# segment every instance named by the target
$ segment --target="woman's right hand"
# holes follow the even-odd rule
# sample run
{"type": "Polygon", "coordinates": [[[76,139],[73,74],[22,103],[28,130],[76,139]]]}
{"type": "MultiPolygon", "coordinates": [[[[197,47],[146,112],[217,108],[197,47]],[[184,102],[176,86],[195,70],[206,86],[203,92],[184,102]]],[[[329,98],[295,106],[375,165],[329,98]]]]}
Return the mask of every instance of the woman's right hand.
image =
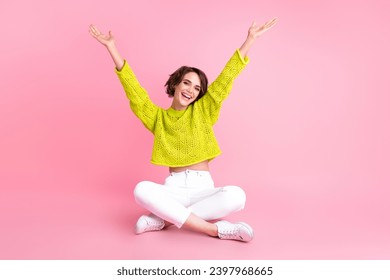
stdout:
{"type": "Polygon", "coordinates": [[[100,32],[95,26],[91,24],[89,27],[89,33],[97,40],[106,47],[112,58],[116,66],[117,70],[121,70],[123,68],[124,64],[124,60],[117,49],[114,38],[111,33],[111,31],[109,31],[108,35],[106,35],[100,32]]]}
{"type": "Polygon", "coordinates": [[[115,44],[114,38],[111,33],[111,31],[109,31],[108,35],[106,35],[100,32],[97,27],[91,24],[89,27],[89,33],[97,40],[102,44],[107,47],[108,47],[115,44]]]}

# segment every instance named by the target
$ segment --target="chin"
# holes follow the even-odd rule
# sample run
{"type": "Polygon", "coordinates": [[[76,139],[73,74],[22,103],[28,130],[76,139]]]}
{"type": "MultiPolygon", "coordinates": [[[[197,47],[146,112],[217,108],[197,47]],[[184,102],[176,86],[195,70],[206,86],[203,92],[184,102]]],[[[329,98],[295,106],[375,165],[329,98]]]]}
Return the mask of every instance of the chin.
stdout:
{"type": "Polygon", "coordinates": [[[183,106],[187,106],[191,104],[194,100],[181,100],[180,104],[183,106]]]}

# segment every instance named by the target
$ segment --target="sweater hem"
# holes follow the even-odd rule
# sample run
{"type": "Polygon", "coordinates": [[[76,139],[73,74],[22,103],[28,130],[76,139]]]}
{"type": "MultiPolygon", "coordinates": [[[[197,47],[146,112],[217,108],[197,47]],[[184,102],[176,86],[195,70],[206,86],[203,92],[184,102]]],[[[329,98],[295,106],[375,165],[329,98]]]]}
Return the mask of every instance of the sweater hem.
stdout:
{"type": "Polygon", "coordinates": [[[150,162],[155,165],[169,167],[183,167],[188,166],[202,162],[207,160],[211,161],[218,156],[222,154],[222,152],[220,152],[216,154],[210,157],[209,157],[192,162],[188,163],[180,164],[168,164],[170,163],[159,162],[151,160],[150,162]]]}

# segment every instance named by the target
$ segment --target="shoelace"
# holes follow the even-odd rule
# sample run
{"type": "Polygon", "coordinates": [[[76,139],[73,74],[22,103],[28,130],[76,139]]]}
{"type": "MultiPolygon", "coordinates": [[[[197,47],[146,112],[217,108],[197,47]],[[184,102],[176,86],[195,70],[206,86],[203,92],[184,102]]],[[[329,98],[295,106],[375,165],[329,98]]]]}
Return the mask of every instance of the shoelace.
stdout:
{"type": "Polygon", "coordinates": [[[230,229],[224,230],[224,231],[220,233],[220,236],[224,238],[234,239],[238,237],[242,240],[243,240],[243,238],[239,233],[239,231],[242,226],[243,225],[237,225],[230,229]]]}
{"type": "Polygon", "coordinates": [[[152,228],[158,228],[164,225],[164,222],[157,221],[150,218],[145,218],[147,225],[152,228]]]}

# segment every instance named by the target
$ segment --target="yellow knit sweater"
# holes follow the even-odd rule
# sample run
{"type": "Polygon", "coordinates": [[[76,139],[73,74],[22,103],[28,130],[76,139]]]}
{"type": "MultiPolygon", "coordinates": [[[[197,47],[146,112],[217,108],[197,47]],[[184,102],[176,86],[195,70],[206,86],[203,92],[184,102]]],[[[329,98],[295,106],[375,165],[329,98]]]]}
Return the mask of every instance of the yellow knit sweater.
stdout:
{"type": "Polygon", "coordinates": [[[237,49],[216,80],[209,86],[207,91],[203,97],[189,105],[186,110],[178,111],[171,108],[167,109],[160,108],[151,101],[147,92],[140,84],[126,61],[122,69],[116,72],[130,102],[130,107],[135,114],[143,123],[146,128],[154,134],[154,144],[151,161],[154,164],[172,167],[177,167],[186,166],[201,162],[205,160],[210,160],[221,154],[221,152],[212,128],[218,119],[219,114],[223,100],[226,98],[231,90],[234,80],[244,68],[249,61],[248,57],[243,58],[237,49]]]}

